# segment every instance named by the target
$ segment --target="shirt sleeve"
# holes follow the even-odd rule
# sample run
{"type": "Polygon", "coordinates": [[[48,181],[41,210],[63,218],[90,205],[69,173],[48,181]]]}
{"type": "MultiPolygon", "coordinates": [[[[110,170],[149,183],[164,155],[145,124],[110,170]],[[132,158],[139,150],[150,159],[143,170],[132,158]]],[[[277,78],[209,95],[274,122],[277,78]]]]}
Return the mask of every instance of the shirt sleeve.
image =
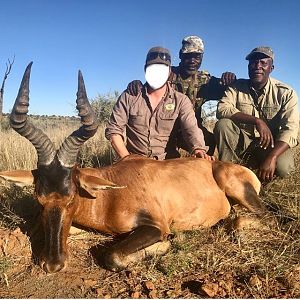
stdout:
{"type": "Polygon", "coordinates": [[[281,116],[279,132],[276,139],[280,141],[287,143],[291,147],[295,147],[298,143],[299,119],[298,102],[298,98],[296,93],[294,90],[290,89],[283,95],[284,99],[283,104],[281,111],[281,116]]]}
{"type": "Polygon", "coordinates": [[[236,89],[232,87],[228,87],[225,92],[223,97],[222,97],[218,103],[217,108],[216,117],[219,119],[226,118],[230,119],[233,115],[239,112],[241,112],[236,108],[237,102],[236,104],[237,96],[237,91],[236,89]]]}
{"type": "Polygon", "coordinates": [[[204,136],[202,130],[198,127],[197,122],[193,108],[193,106],[191,102],[188,97],[184,96],[181,102],[181,106],[179,112],[179,119],[184,140],[185,140],[188,146],[190,153],[191,153],[196,149],[201,149],[207,151],[209,147],[205,146],[204,136]]]}
{"type": "Polygon", "coordinates": [[[113,108],[112,113],[106,127],[105,132],[105,136],[109,141],[113,134],[118,134],[122,136],[124,140],[124,137],[125,129],[128,122],[129,110],[128,99],[128,94],[124,92],[123,92],[118,99],[116,103],[113,108]]]}

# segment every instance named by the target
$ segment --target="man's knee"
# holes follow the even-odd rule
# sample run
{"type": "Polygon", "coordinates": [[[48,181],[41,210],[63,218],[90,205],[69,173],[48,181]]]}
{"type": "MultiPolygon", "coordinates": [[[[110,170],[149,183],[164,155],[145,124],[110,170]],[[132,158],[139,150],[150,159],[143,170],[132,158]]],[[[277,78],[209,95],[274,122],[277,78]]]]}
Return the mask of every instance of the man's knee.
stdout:
{"type": "Polygon", "coordinates": [[[214,130],[214,134],[218,136],[219,135],[223,134],[229,131],[231,132],[234,124],[232,120],[225,118],[224,119],[220,119],[215,125],[214,130]]]}
{"type": "Polygon", "coordinates": [[[207,154],[212,156],[214,153],[216,145],[215,137],[213,133],[208,130],[208,129],[203,126],[200,127],[200,128],[202,131],[204,136],[205,144],[205,145],[209,147],[207,154]]]}
{"type": "Polygon", "coordinates": [[[290,174],[295,168],[294,161],[293,157],[287,157],[280,159],[278,159],[276,167],[276,175],[281,178],[284,178],[290,175],[290,174]]]}

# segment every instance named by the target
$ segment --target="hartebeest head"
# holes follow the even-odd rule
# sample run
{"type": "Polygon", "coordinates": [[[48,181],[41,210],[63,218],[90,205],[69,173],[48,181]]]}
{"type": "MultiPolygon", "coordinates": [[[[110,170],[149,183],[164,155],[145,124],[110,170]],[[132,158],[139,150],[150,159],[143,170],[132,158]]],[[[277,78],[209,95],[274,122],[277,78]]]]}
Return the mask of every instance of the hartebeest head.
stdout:
{"type": "Polygon", "coordinates": [[[43,207],[42,217],[45,234],[45,244],[43,252],[40,259],[40,263],[43,269],[48,272],[55,272],[64,268],[67,255],[66,244],[66,240],[76,207],[76,194],[77,190],[74,169],[79,149],[81,145],[96,133],[98,126],[97,120],[88,100],[81,72],[79,70],[78,77],[77,107],[81,120],[82,126],[63,141],[61,147],[56,151],[53,144],[45,133],[44,133],[29,122],[27,117],[29,102],[29,81],[32,62],[27,66],[10,118],[10,123],[12,128],[31,142],[35,148],[38,156],[37,169],[32,171],[31,176],[26,175],[26,179],[35,185],[35,193],[36,197],[43,207]]]}

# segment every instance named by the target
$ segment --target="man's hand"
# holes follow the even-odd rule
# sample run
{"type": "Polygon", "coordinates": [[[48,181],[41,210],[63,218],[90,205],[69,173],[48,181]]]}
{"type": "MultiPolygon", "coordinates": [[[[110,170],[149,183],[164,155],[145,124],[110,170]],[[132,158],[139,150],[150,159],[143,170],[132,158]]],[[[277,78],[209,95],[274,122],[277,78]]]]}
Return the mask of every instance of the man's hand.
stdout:
{"type": "Polygon", "coordinates": [[[221,76],[221,84],[224,85],[228,85],[232,83],[236,80],[236,75],[234,73],[230,72],[224,72],[221,76]]]}
{"type": "Polygon", "coordinates": [[[256,127],[258,131],[260,136],[259,141],[259,146],[264,149],[266,149],[270,146],[272,148],[274,148],[274,140],[271,132],[269,128],[265,122],[261,119],[256,118],[256,127]]]}
{"type": "Polygon", "coordinates": [[[132,96],[137,96],[140,92],[143,86],[142,82],[139,80],[134,80],[128,84],[126,91],[127,92],[132,96]]]}
{"type": "Polygon", "coordinates": [[[196,151],[195,149],[192,155],[193,157],[202,158],[203,158],[209,161],[215,161],[215,160],[214,156],[209,156],[208,153],[207,155],[205,151],[200,149],[196,149],[196,151]]]}
{"type": "Polygon", "coordinates": [[[267,157],[260,166],[258,172],[258,176],[261,181],[270,181],[273,179],[275,171],[277,158],[275,157],[277,156],[267,156],[267,157]]]}
{"type": "Polygon", "coordinates": [[[286,143],[282,141],[276,141],[273,149],[270,148],[265,151],[269,151],[269,152],[263,162],[260,164],[258,172],[258,177],[263,181],[270,181],[274,178],[274,174],[276,169],[276,164],[278,159],[283,153],[289,149],[289,145],[286,143]]]}

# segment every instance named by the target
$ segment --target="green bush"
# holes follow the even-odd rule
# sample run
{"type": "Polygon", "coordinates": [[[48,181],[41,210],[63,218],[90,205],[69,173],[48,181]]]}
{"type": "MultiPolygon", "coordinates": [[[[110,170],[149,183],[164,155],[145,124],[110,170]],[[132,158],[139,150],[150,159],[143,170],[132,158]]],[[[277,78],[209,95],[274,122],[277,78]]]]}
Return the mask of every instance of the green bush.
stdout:
{"type": "Polygon", "coordinates": [[[100,94],[93,99],[90,99],[90,102],[93,109],[94,110],[99,121],[102,122],[106,123],[108,121],[112,111],[112,109],[116,102],[119,96],[119,92],[115,91],[114,93],[109,93],[105,95],[100,95],[100,94]]]}
{"type": "Polygon", "coordinates": [[[7,116],[2,116],[2,118],[0,120],[0,130],[6,131],[10,128],[9,119],[7,116]]]}

